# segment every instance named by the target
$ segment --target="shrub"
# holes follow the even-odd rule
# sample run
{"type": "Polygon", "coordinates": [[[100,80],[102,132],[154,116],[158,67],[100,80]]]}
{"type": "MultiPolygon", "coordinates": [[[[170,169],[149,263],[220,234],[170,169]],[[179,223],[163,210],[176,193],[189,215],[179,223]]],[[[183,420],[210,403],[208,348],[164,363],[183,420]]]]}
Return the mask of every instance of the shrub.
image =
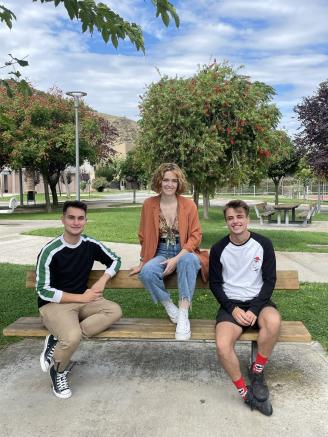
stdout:
{"type": "Polygon", "coordinates": [[[108,185],[108,183],[105,177],[98,177],[97,179],[96,177],[92,183],[92,187],[99,192],[103,192],[104,190],[108,185]]]}

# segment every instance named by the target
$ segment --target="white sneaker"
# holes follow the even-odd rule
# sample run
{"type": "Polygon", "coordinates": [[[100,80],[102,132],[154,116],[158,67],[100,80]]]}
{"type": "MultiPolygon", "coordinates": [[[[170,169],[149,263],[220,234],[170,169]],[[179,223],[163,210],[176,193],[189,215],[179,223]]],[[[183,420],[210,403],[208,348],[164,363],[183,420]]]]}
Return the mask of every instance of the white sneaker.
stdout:
{"type": "Polygon", "coordinates": [[[179,313],[177,326],[176,328],[175,339],[181,341],[190,339],[191,335],[190,323],[188,317],[188,310],[184,309],[179,309],[179,313]]]}
{"type": "Polygon", "coordinates": [[[170,300],[163,302],[161,302],[163,305],[172,323],[177,324],[178,322],[179,310],[177,306],[170,300]]]}

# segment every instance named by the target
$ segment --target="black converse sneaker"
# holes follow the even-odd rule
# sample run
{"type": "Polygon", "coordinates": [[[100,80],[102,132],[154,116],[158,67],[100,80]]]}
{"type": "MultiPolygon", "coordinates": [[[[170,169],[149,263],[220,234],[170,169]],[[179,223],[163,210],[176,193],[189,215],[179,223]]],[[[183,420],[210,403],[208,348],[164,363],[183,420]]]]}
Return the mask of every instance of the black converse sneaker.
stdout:
{"type": "Polygon", "coordinates": [[[271,416],[273,412],[272,405],[268,398],[264,401],[260,401],[254,396],[252,388],[253,387],[247,386],[248,390],[245,397],[244,401],[251,409],[252,410],[256,409],[266,416],[271,416]]]}
{"type": "Polygon", "coordinates": [[[52,380],[53,386],[53,393],[58,397],[63,399],[70,398],[72,394],[68,383],[67,376],[69,372],[66,369],[62,372],[58,372],[56,369],[54,363],[50,368],[50,375],[52,380]]]}
{"type": "Polygon", "coordinates": [[[46,337],[43,350],[40,356],[40,362],[41,368],[43,372],[47,372],[49,369],[57,342],[58,341],[56,337],[55,337],[51,334],[50,334],[46,337]]]}
{"type": "Polygon", "coordinates": [[[252,367],[253,369],[253,364],[252,364],[249,369],[249,375],[250,383],[252,387],[252,391],[257,400],[262,401],[264,401],[269,398],[269,390],[264,378],[264,371],[263,371],[259,373],[253,372],[252,367]]]}

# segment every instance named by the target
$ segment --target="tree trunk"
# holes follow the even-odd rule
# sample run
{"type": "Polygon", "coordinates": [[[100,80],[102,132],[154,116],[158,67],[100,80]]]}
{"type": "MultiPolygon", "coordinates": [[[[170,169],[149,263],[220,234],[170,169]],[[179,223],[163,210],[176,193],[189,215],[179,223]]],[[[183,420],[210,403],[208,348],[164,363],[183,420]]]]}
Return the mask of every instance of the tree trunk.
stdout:
{"type": "Polygon", "coordinates": [[[133,192],[133,204],[136,204],[136,189],[134,189],[133,192]]]}
{"type": "Polygon", "coordinates": [[[275,205],[278,205],[279,201],[279,182],[274,181],[275,191],[275,205]]]}
{"type": "Polygon", "coordinates": [[[68,184],[66,171],[63,171],[62,176],[64,182],[66,193],[66,195],[69,199],[70,197],[70,193],[69,184],[68,184]]]}
{"type": "Polygon", "coordinates": [[[321,210],[321,181],[322,180],[318,179],[318,194],[317,209],[319,213],[321,210]]]}
{"type": "Polygon", "coordinates": [[[208,219],[209,217],[208,213],[209,211],[209,195],[206,191],[204,194],[203,192],[203,217],[204,219],[208,219]]]}
{"type": "Polygon", "coordinates": [[[44,185],[44,189],[46,205],[46,210],[48,213],[51,212],[51,205],[49,192],[48,179],[46,175],[44,174],[42,174],[44,185]]]}
{"type": "Polygon", "coordinates": [[[276,206],[279,202],[279,186],[281,178],[278,178],[272,177],[273,183],[274,181],[275,191],[275,204],[276,206]]]}
{"type": "Polygon", "coordinates": [[[20,206],[23,206],[24,204],[24,198],[23,187],[23,183],[22,168],[20,168],[19,171],[19,179],[20,195],[20,206]]]}
{"type": "Polygon", "coordinates": [[[49,181],[49,184],[52,196],[52,202],[54,207],[58,207],[59,206],[58,202],[58,198],[56,188],[57,182],[55,183],[50,183],[49,181]]]}
{"type": "Polygon", "coordinates": [[[193,197],[194,203],[195,203],[198,210],[199,206],[199,192],[194,186],[193,197]]]}

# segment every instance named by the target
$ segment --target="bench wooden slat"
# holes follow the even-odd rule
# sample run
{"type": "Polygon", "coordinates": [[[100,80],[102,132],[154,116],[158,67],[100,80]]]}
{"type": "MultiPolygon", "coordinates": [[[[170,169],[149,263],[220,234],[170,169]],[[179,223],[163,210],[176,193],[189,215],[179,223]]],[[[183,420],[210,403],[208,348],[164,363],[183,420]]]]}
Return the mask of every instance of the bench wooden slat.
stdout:
{"type": "MultiPolygon", "coordinates": [[[[143,289],[144,287],[137,275],[131,277],[129,276],[130,270],[120,270],[115,277],[108,281],[105,288],[118,289],[143,289]]],[[[275,288],[277,290],[283,289],[290,290],[299,290],[298,272],[294,270],[290,271],[277,271],[277,282],[275,288]]],[[[100,270],[94,270],[89,274],[88,288],[101,277],[104,272],[100,270]]],[[[176,274],[174,273],[165,279],[165,284],[168,289],[177,289],[177,283],[176,274]]],[[[26,276],[26,288],[34,288],[36,276],[34,271],[27,271],[26,276]]],[[[204,283],[199,275],[197,279],[196,289],[209,289],[208,283],[204,283]]]]}
{"type": "MultiPolygon", "coordinates": [[[[161,339],[174,340],[175,336],[175,326],[166,319],[123,318],[109,329],[96,336],[96,338],[119,339],[161,339]]],[[[43,326],[39,317],[22,317],[4,329],[3,335],[8,336],[41,337],[45,336],[49,333],[43,326]]],[[[302,322],[298,321],[283,321],[280,334],[278,341],[283,342],[310,342],[312,337],[302,322]]],[[[192,340],[215,340],[215,322],[212,320],[191,320],[192,340]]],[[[257,339],[257,331],[250,329],[240,336],[240,341],[253,341],[257,339]]]]}

